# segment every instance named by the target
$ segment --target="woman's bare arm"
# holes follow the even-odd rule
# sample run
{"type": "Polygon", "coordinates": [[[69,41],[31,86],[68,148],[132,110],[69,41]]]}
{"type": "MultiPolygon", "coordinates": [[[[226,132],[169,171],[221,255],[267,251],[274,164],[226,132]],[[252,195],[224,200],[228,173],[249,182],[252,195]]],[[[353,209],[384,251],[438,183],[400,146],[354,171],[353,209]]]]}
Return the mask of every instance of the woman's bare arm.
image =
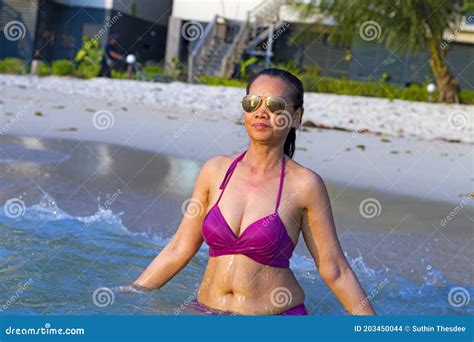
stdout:
{"type": "Polygon", "coordinates": [[[187,265],[203,243],[202,230],[202,222],[208,207],[208,197],[210,185],[215,166],[219,157],[215,157],[207,161],[202,167],[196,180],[193,192],[186,211],[176,232],[172,239],[155,258],[133,284],[140,289],[154,289],[162,287],[165,284],[176,274],[187,265]]]}
{"type": "Polygon", "coordinates": [[[337,236],[330,202],[326,187],[321,177],[312,171],[308,171],[305,181],[304,194],[303,198],[305,211],[303,216],[302,231],[304,239],[322,278],[335,295],[344,308],[349,314],[358,315],[374,315],[375,312],[363,289],[344,255],[337,236]]]}

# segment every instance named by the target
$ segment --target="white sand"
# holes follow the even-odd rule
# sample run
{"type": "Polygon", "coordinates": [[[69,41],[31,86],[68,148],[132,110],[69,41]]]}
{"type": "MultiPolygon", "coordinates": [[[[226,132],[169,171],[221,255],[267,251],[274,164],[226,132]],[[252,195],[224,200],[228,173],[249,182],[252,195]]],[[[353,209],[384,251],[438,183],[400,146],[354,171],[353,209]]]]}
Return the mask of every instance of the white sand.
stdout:
{"type": "MultiPolygon", "coordinates": [[[[2,134],[42,137],[56,137],[114,143],[192,159],[205,160],[217,154],[230,154],[244,149],[248,141],[244,126],[235,124],[240,116],[239,102],[243,93],[243,89],[173,83],[168,84],[98,79],[86,81],[74,79],[50,77],[42,79],[28,76],[0,76],[0,113],[2,134]],[[108,111],[112,124],[105,122],[107,129],[101,130],[93,120],[95,112],[108,111]],[[39,110],[42,116],[34,115],[39,110]],[[63,131],[70,128],[78,130],[63,131]]],[[[434,138],[456,139],[473,143],[474,106],[452,106],[368,98],[319,94],[306,94],[305,117],[315,122],[349,128],[368,128],[372,131],[388,133],[382,136],[310,128],[298,134],[295,160],[319,173],[323,178],[349,187],[368,188],[430,200],[443,201],[459,204],[462,199],[461,195],[473,192],[474,176],[473,144],[469,143],[448,143],[434,138]],[[460,130],[449,122],[449,116],[456,112],[468,120],[460,130]],[[398,137],[401,127],[404,131],[403,137],[398,137]]]]}

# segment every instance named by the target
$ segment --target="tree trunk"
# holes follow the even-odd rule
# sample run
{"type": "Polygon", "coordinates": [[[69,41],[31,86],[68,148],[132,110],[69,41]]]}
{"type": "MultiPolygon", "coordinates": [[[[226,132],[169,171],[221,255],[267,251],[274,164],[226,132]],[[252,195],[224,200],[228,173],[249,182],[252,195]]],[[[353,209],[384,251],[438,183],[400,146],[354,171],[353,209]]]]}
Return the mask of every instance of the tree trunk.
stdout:
{"type": "Polygon", "coordinates": [[[459,82],[453,76],[446,65],[440,65],[434,61],[434,59],[430,59],[430,63],[437,85],[439,92],[439,102],[450,103],[459,103],[459,82]]]}

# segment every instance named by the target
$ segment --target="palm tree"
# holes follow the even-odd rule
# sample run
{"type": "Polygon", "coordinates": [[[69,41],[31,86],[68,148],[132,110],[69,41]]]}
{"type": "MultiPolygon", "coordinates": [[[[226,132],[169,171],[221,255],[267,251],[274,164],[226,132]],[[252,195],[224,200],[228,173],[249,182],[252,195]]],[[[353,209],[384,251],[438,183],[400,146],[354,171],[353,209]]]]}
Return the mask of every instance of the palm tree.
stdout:
{"type": "MultiPolygon", "coordinates": [[[[388,49],[405,51],[409,53],[429,51],[431,57],[429,61],[440,95],[439,101],[449,103],[459,103],[459,84],[450,72],[446,60],[452,38],[458,33],[463,23],[463,13],[473,10],[474,4],[473,0],[359,0],[320,0],[307,2],[293,0],[293,5],[303,19],[312,17],[317,19],[314,25],[319,25],[322,19],[332,18],[335,24],[330,27],[328,38],[329,42],[346,46],[350,46],[354,33],[376,37],[378,42],[383,42],[388,49]],[[449,38],[445,38],[445,32],[450,32],[449,38]]],[[[301,30],[299,37],[308,37],[301,30]]],[[[474,21],[474,15],[468,19],[474,21]]]]}

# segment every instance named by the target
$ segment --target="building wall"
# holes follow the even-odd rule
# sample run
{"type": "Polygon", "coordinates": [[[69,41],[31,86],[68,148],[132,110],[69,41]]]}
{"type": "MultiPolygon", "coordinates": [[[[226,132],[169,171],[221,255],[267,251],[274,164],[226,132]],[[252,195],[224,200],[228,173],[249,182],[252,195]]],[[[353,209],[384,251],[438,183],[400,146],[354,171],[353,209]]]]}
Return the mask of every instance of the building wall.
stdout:
{"type": "MultiPolygon", "coordinates": [[[[433,78],[431,69],[429,64],[430,54],[426,52],[417,53],[412,55],[406,53],[400,52],[393,53],[387,50],[383,44],[377,44],[370,42],[366,42],[361,39],[354,39],[351,50],[353,58],[350,64],[349,78],[356,80],[380,80],[384,72],[388,74],[390,82],[402,85],[413,83],[425,83],[427,77],[433,78]]],[[[447,56],[447,61],[451,72],[458,78],[461,88],[474,89],[474,66],[472,62],[474,59],[474,45],[452,42],[447,56]]]]}
{"type": "Polygon", "coordinates": [[[9,0],[0,0],[0,26],[2,29],[0,36],[0,59],[8,57],[15,57],[28,61],[32,59],[33,48],[36,26],[38,0],[25,0],[21,1],[9,0]],[[12,28],[11,35],[8,36],[3,32],[6,27],[12,28]]]}
{"type": "Polygon", "coordinates": [[[44,1],[40,5],[37,37],[35,47],[37,58],[48,61],[59,59],[73,59],[78,50],[82,45],[82,37],[98,38],[102,46],[104,46],[109,33],[119,34],[118,41],[122,53],[134,53],[138,55],[141,61],[152,60],[159,62],[164,58],[164,54],[167,30],[165,25],[144,20],[113,9],[109,9],[102,7],[77,7],[63,4],[58,2],[44,1]],[[110,27],[106,27],[106,23],[113,23],[110,27]]]}
{"type": "Polygon", "coordinates": [[[256,7],[258,4],[264,2],[261,0],[202,0],[198,1],[192,0],[174,0],[173,5],[172,16],[187,20],[194,20],[204,22],[211,22],[215,15],[219,15],[229,19],[240,20],[246,20],[248,11],[256,7]]]}

